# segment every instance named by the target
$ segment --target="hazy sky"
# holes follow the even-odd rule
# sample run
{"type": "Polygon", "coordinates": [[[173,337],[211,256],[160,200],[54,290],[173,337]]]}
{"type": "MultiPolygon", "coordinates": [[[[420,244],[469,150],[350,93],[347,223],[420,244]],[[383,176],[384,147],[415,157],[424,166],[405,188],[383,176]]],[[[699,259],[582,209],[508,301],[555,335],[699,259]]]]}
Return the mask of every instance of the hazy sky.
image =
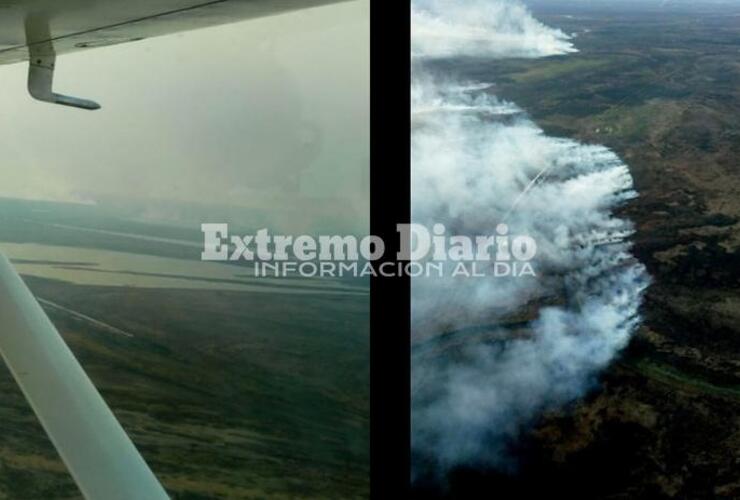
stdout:
{"type": "MultiPolygon", "coordinates": [[[[328,228],[365,232],[368,218],[369,181],[369,0],[361,0],[60,56],[57,61],[55,91],[100,101],[104,109],[92,112],[39,103],[26,95],[26,64],[0,66],[0,173],[0,196],[104,203],[126,200],[147,218],[175,218],[186,212],[169,201],[245,207],[249,210],[230,212],[292,230],[328,228]]],[[[203,217],[217,213],[203,206],[203,217]]]]}

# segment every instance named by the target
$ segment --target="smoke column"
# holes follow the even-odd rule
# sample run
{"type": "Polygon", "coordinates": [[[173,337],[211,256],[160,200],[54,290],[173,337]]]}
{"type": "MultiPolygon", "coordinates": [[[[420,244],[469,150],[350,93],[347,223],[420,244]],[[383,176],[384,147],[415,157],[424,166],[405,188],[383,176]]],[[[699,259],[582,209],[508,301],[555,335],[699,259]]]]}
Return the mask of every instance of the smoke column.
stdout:
{"type": "Polygon", "coordinates": [[[498,224],[505,220],[511,233],[533,236],[539,245],[534,267],[539,276],[501,278],[433,277],[412,279],[412,323],[414,350],[412,365],[412,438],[415,473],[443,473],[456,466],[510,468],[515,462],[507,450],[542,413],[572,402],[594,386],[598,373],[625,347],[640,321],[638,309],[649,280],[644,268],[630,253],[631,224],[613,215],[614,208],[636,196],[628,167],[606,147],[546,136],[516,105],[496,98],[488,82],[463,82],[433,74],[430,62],[468,57],[493,59],[515,57],[539,58],[576,52],[569,36],[534,19],[525,7],[514,1],[413,0],[412,5],[412,219],[420,224],[444,223],[453,235],[494,235],[498,224]],[[488,325],[485,339],[470,334],[476,325],[488,325]]]}

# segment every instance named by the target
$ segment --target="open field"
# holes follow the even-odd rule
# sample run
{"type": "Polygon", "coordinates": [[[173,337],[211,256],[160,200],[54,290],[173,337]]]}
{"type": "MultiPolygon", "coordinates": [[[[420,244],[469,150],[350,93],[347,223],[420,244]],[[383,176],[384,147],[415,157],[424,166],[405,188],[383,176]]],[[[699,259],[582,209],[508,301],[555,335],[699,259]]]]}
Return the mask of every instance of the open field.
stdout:
{"type": "MultiPolygon", "coordinates": [[[[269,287],[220,289],[209,283],[174,289],[152,281],[147,287],[102,285],[58,280],[35,271],[24,278],[157,475],[174,499],[252,498],[366,498],[368,491],[368,384],[368,325],[369,303],[366,291],[355,286],[350,293],[308,293],[297,283],[294,292],[284,289],[274,294],[269,287]]],[[[78,491],[6,369],[0,369],[0,498],[35,499],[79,498],[78,491]]],[[[84,258],[104,270],[111,263],[98,258],[107,251],[86,249],[84,258]]],[[[31,260],[17,265],[31,269],[62,266],[70,263],[31,260]]],[[[152,257],[166,276],[170,257],[152,257]]],[[[118,261],[124,269],[140,262],[124,259],[118,261]]],[[[195,274],[198,262],[193,261],[195,278],[204,279],[205,269],[195,274]]],[[[213,280],[225,271],[215,268],[213,280]]],[[[331,290],[337,285],[327,282],[324,289],[331,290]]]]}

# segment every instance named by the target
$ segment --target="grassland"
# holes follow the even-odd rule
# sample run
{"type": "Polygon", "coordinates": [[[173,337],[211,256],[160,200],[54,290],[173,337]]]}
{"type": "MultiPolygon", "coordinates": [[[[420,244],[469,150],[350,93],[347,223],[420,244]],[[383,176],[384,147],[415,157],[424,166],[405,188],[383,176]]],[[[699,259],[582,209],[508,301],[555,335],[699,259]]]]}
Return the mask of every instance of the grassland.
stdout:
{"type": "MultiPolygon", "coordinates": [[[[362,498],[367,495],[368,449],[367,299],[282,294],[279,298],[263,293],[156,290],[76,286],[48,280],[28,279],[33,291],[41,297],[54,297],[55,302],[134,334],[133,338],[117,335],[53,309],[48,313],[173,498],[362,498]]],[[[75,494],[75,488],[7,372],[2,373],[3,444],[0,448],[0,490],[11,498],[64,498],[75,494]]]]}
{"type": "MultiPolygon", "coordinates": [[[[57,305],[45,309],[173,499],[332,498],[367,498],[369,486],[369,303],[367,294],[319,294],[296,283],[295,294],[198,288],[188,289],[82,285],[38,277],[23,277],[35,295],[57,305]]],[[[79,492],[7,370],[0,366],[0,499],[50,499],[79,498],[79,492]]],[[[61,229],[39,233],[39,227],[59,219],[60,214],[32,212],[27,203],[6,201],[0,222],[0,237],[7,241],[45,243],[92,248],[137,251],[150,255],[193,258],[188,247],[131,239],[117,248],[118,237],[61,229]],[[26,226],[21,221],[35,214],[36,222],[26,226]]],[[[93,217],[77,224],[103,228],[113,227],[93,217]]],[[[181,239],[189,236],[181,229],[171,229],[171,236],[181,239]]],[[[141,233],[122,221],[117,230],[141,233]]],[[[39,264],[51,266],[68,264],[48,262],[39,264]]]]}

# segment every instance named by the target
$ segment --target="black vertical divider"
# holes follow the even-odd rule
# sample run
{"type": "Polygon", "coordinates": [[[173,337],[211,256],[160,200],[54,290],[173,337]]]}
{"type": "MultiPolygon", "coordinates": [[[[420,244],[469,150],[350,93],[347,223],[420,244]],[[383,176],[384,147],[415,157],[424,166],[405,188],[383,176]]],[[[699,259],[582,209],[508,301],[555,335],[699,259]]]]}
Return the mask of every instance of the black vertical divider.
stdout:
{"type": "MultiPolygon", "coordinates": [[[[371,233],[381,237],[386,244],[385,261],[395,261],[399,243],[396,224],[410,222],[410,3],[375,0],[371,2],[371,165],[370,169],[371,203],[371,233]]],[[[375,499],[406,498],[409,486],[410,456],[410,278],[402,276],[390,277],[372,277],[371,282],[371,413],[371,497],[375,499]]]]}

